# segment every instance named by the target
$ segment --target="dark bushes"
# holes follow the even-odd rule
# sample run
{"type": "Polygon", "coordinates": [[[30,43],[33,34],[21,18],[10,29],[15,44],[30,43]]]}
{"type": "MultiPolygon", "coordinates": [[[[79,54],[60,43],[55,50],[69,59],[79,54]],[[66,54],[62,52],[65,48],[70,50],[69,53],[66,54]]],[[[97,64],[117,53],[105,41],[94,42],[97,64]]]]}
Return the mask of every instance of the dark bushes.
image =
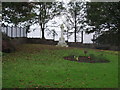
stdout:
{"type": "Polygon", "coordinates": [[[9,53],[15,51],[15,47],[11,42],[10,36],[9,38],[6,34],[2,33],[2,52],[9,53]]]}

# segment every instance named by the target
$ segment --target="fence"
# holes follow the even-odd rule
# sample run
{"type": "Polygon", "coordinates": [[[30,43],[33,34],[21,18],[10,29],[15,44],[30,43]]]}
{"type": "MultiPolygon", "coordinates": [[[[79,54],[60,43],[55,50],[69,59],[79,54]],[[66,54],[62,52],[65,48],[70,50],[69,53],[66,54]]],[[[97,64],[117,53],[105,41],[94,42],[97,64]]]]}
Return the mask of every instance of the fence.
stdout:
{"type": "Polygon", "coordinates": [[[7,26],[2,26],[1,28],[1,32],[5,33],[7,36],[15,38],[16,37],[27,37],[26,29],[25,28],[12,26],[13,27],[7,26]]]}

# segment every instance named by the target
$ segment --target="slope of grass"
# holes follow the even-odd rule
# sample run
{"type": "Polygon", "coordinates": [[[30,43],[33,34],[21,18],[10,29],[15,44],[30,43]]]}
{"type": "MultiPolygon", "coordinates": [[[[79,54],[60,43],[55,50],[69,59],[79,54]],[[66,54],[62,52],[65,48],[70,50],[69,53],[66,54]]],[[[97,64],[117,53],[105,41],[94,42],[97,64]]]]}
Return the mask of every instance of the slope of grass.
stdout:
{"type": "Polygon", "coordinates": [[[118,86],[118,59],[117,52],[113,51],[104,51],[88,49],[88,53],[98,55],[102,53],[109,61],[110,59],[110,63],[82,63],[74,62],[66,60],[63,59],[64,56],[73,55],[84,55],[83,52],[84,49],[76,48],[69,48],[71,47],[65,48],[59,47],[46,45],[34,44],[25,44],[18,48],[18,49],[15,53],[5,54],[3,57],[3,74],[2,72],[3,78],[3,88],[45,88],[94,88],[117,88],[118,86]]]}

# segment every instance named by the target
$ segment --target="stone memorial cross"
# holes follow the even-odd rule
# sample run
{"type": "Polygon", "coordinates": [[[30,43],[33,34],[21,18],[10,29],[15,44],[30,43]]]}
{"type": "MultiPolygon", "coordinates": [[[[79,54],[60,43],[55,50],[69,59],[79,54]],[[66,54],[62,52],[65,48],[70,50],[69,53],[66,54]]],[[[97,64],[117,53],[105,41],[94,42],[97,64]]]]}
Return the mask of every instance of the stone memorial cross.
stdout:
{"type": "Polygon", "coordinates": [[[68,47],[67,42],[66,44],[65,39],[63,35],[64,29],[64,25],[62,23],[60,27],[61,29],[61,38],[60,36],[59,41],[57,45],[57,46],[66,47],[68,47]]]}

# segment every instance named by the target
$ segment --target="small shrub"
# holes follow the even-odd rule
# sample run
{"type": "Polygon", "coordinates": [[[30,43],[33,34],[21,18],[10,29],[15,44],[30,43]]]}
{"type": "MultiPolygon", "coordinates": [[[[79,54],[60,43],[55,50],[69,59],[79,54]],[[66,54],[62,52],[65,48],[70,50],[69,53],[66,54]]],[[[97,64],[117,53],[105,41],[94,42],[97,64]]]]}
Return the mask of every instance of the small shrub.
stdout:
{"type": "Polygon", "coordinates": [[[2,52],[9,53],[15,51],[15,47],[12,43],[10,37],[9,37],[5,34],[2,33],[2,52]]]}
{"type": "Polygon", "coordinates": [[[88,52],[89,51],[85,50],[84,51],[85,57],[86,55],[88,52]]]}

